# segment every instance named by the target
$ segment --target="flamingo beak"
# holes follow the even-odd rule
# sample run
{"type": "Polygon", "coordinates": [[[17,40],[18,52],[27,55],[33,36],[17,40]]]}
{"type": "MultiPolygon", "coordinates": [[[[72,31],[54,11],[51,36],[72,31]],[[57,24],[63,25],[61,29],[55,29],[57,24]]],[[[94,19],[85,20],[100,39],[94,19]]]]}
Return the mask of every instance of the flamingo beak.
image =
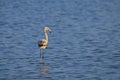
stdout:
{"type": "Polygon", "coordinates": [[[51,34],[52,30],[51,29],[48,30],[51,34]]]}

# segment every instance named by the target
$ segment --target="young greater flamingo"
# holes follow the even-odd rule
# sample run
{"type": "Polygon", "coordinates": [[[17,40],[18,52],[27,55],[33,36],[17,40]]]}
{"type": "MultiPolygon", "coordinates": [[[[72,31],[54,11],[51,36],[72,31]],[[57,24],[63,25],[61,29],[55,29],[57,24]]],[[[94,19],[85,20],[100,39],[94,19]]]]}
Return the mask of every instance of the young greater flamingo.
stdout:
{"type": "Polygon", "coordinates": [[[51,29],[47,27],[44,27],[44,33],[45,39],[40,40],[38,44],[38,45],[40,49],[40,56],[42,59],[42,49],[45,49],[48,43],[48,38],[47,31],[50,32],[51,32],[51,29]]]}

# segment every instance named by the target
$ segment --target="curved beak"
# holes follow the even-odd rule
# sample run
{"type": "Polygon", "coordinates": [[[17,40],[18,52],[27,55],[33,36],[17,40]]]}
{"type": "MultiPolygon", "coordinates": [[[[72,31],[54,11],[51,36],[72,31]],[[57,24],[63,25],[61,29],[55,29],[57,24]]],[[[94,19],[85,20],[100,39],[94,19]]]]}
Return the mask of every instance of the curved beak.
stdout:
{"type": "Polygon", "coordinates": [[[51,29],[48,30],[51,34],[52,30],[51,29]]]}

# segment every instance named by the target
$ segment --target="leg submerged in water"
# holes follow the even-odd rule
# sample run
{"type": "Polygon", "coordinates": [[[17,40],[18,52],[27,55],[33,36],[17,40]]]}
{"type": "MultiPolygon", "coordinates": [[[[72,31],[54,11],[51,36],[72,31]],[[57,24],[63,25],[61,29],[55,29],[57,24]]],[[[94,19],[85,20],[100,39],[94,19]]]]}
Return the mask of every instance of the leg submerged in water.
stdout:
{"type": "Polygon", "coordinates": [[[44,54],[42,49],[40,49],[40,58],[44,58],[44,54]]]}
{"type": "Polygon", "coordinates": [[[44,55],[42,49],[40,49],[40,63],[44,63],[43,58],[44,60],[44,55]]]}

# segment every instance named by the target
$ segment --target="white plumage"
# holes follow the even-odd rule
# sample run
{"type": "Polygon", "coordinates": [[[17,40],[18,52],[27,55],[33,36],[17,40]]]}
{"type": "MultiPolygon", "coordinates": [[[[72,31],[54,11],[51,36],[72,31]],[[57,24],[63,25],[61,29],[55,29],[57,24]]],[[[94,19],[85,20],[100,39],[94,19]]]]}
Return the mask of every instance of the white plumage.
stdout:
{"type": "Polygon", "coordinates": [[[45,39],[40,40],[38,45],[40,49],[45,49],[48,43],[48,38],[47,31],[50,32],[51,32],[51,29],[47,27],[44,27],[44,33],[45,39]]]}

